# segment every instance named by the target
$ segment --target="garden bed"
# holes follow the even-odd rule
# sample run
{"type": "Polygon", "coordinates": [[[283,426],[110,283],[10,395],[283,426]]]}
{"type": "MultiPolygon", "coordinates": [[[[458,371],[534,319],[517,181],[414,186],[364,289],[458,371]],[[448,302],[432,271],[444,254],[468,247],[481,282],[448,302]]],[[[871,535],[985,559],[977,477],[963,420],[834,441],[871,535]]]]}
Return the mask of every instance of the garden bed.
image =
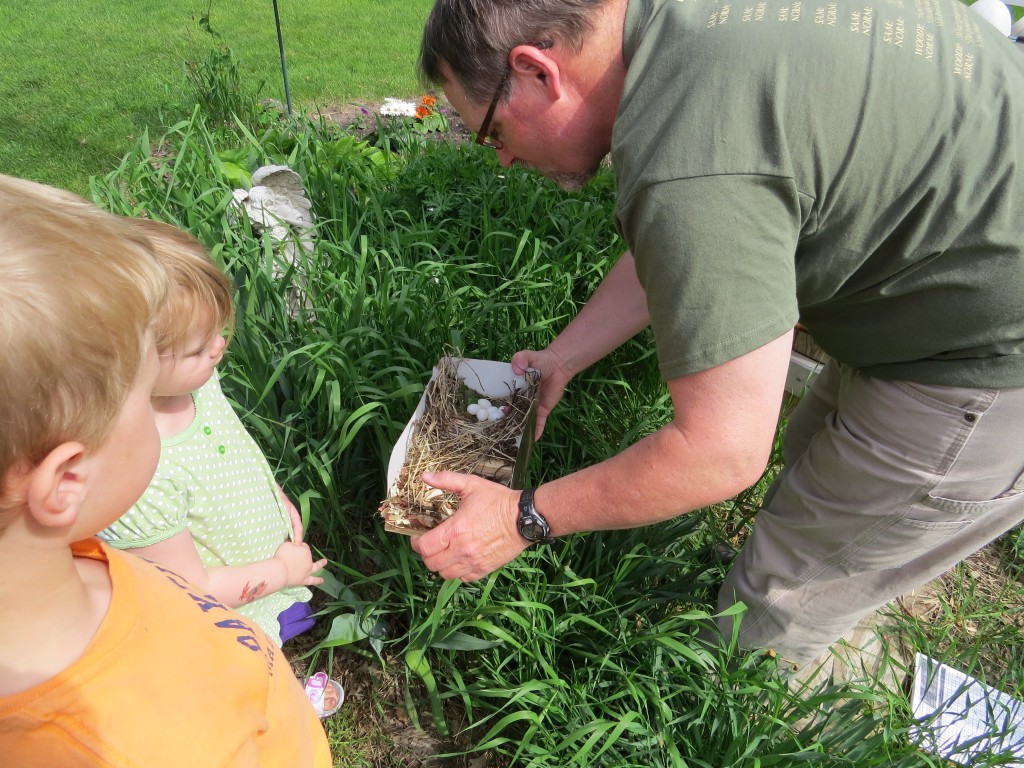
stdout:
{"type": "MultiPolygon", "coordinates": [[[[358,137],[373,143],[377,136],[378,130],[377,120],[384,102],[372,102],[362,103],[352,102],[344,105],[334,105],[323,110],[319,113],[336,123],[358,137]]],[[[445,118],[447,123],[446,130],[432,132],[425,134],[430,140],[440,141],[447,140],[456,143],[471,141],[474,134],[464,123],[458,114],[441,94],[437,94],[435,110],[445,118]]],[[[411,98],[407,101],[416,102],[416,98],[411,98]]]]}

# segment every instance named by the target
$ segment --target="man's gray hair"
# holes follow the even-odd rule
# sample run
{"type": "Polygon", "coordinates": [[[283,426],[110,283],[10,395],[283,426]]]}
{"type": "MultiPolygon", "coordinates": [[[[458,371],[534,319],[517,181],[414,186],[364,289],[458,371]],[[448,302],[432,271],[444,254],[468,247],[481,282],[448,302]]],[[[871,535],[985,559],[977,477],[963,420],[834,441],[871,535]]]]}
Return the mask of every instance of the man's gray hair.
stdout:
{"type": "Polygon", "coordinates": [[[440,65],[444,61],[472,103],[487,103],[507,70],[509,52],[518,45],[527,44],[550,47],[558,41],[578,51],[592,27],[591,14],[608,0],[437,0],[425,24],[418,65],[420,80],[427,87],[445,85],[440,65]]]}

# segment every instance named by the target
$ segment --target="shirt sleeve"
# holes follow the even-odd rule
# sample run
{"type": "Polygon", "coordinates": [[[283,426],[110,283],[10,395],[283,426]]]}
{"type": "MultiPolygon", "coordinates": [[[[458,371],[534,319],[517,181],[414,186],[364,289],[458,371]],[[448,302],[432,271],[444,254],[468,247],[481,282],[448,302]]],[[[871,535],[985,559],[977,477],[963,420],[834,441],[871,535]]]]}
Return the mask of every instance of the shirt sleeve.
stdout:
{"type": "Polygon", "coordinates": [[[620,205],[616,221],[636,260],[638,278],[646,293],[662,378],[668,380],[712,368],[761,347],[791,329],[798,320],[795,272],[795,257],[800,229],[800,201],[789,179],[737,174],[662,181],[645,186],[620,205]]]}
{"type": "Polygon", "coordinates": [[[165,540],[185,530],[191,502],[191,493],[179,480],[158,475],[153,480],[141,498],[131,509],[98,535],[112,547],[119,549],[128,549],[149,546],[165,540]]]}

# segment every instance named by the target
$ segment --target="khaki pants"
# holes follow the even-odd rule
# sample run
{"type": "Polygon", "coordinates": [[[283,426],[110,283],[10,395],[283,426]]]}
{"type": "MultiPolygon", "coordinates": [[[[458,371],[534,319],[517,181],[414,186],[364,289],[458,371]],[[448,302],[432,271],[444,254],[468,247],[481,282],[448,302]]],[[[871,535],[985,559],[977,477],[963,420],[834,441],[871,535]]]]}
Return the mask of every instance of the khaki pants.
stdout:
{"type": "MultiPolygon", "coordinates": [[[[731,568],[719,594],[719,611],[740,600],[749,608],[740,625],[740,644],[747,648],[772,648],[785,658],[803,665],[816,657],[864,616],[896,597],[935,578],[1024,519],[1024,388],[999,390],[944,387],[874,379],[832,362],[819,376],[790,419],[784,443],[784,469],[766,497],[751,536],[731,568]]],[[[723,634],[731,631],[730,619],[721,619],[723,634]]]]}

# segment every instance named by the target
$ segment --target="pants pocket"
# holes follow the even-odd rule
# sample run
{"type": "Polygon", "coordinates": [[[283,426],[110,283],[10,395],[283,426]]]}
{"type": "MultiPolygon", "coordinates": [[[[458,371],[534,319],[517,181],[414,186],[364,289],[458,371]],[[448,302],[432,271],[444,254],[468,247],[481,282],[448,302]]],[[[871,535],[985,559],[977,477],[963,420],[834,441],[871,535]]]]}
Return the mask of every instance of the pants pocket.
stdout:
{"type": "Polygon", "coordinates": [[[1014,491],[993,499],[981,501],[951,499],[930,494],[906,516],[892,527],[885,538],[901,542],[899,562],[894,564],[898,567],[957,539],[964,539],[961,557],[965,557],[1005,530],[1016,524],[1024,515],[1024,493],[1014,491]],[[972,527],[981,527],[976,535],[972,527]]]}
{"type": "Polygon", "coordinates": [[[914,516],[907,516],[894,521],[875,538],[852,547],[844,553],[845,572],[849,575],[873,571],[880,571],[899,568],[965,533],[974,522],[971,518],[948,519],[927,519],[923,510],[915,510],[914,516]]]}
{"type": "Polygon", "coordinates": [[[967,500],[946,498],[933,493],[928,496],[924,503],[930,507],[944,514],[966,516],[980,518],[999,513],[1004,509],[1009,509],[1017,505],[1024,505],[1024,491],[1019,488],[1022,479],[1018,478],[1012,489],[991,500],[967,500]]]}

